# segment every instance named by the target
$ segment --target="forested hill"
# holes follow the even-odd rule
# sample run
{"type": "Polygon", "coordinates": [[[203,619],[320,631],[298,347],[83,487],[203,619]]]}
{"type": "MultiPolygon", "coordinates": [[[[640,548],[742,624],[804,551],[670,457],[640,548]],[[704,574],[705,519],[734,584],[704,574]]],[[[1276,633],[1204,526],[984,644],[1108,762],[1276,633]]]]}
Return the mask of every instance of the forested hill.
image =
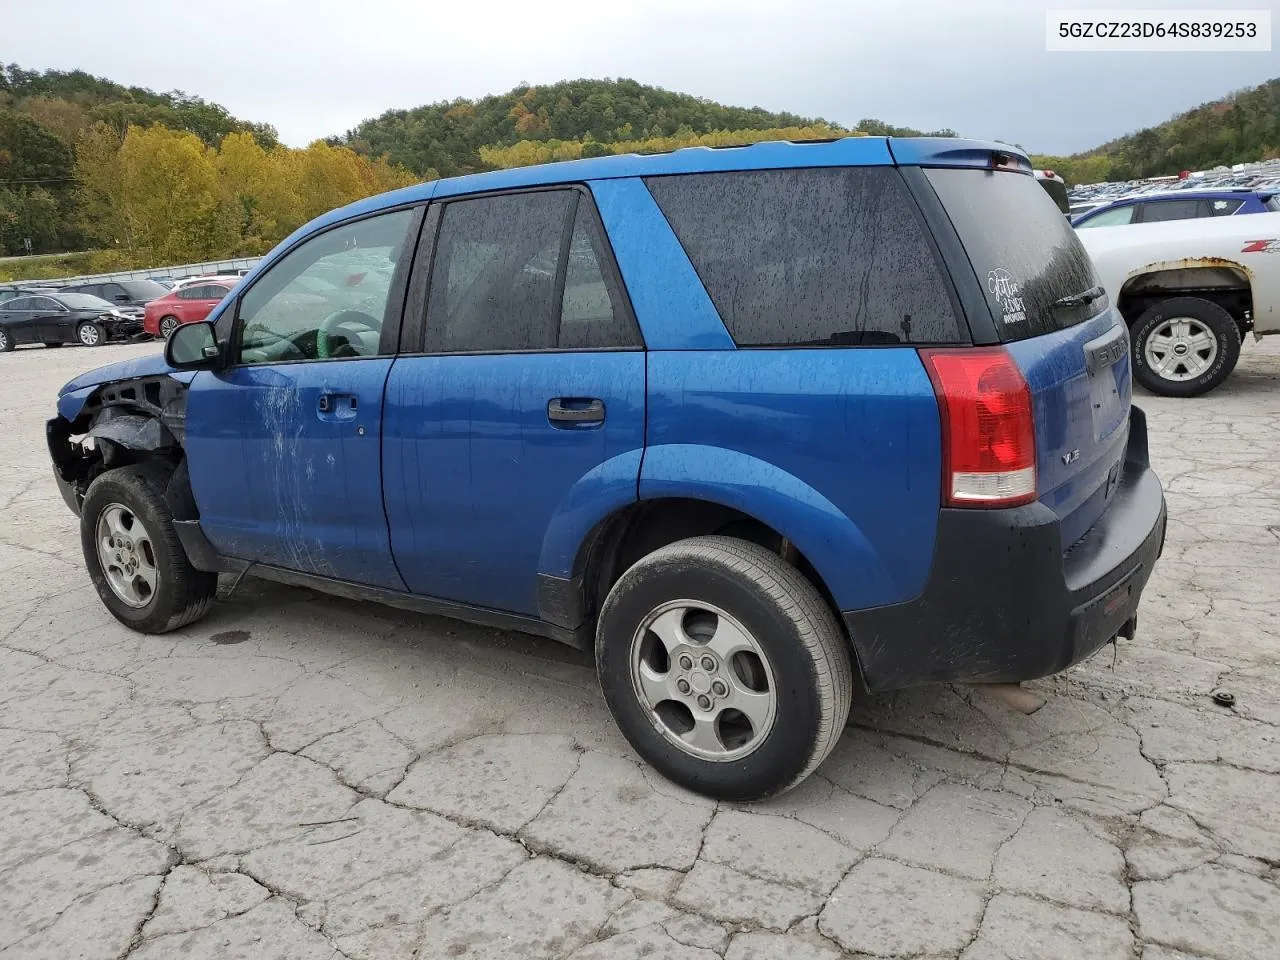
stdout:
{"type": "Polygon", "coordinates": [[[146,126],[158,123],[172,129],[193,133],[208,145],[216,146],[227,133],[248,131],[265,149],[277,144],[276,130],[268,124],[247,122],[233,117],[226,108],[180,91],[160,93],[141,87],[127,87],[82,71],[35,71],[0,63],[0,113],[21,114],[33,119],[71,147],[100,120],[123,132],[129,125],[146,126]]]}
{"type": "MultiPolygon", "coordinates": [[[[477,100],[457,99],[404,110],[391,110],[330,141],[372,156],[382,156],[424,176],[450,176],[498,166],[614,153],[648,143],[660,150],[727,133],[740,134],[735,141],[779,138],[752,136],[751,131],[814,131],[813,135],[838,135],[849,131],[821,119],[751,107],[736,107],[623,79],[579,79],[542,86],[521,86],[503,94],[487,96],[477,100]]],[[[919,133],[867,119],[853,129],[865,133],[919,133]]]]}
{"type": "Polygon", "coordinates": [[[1184,170],[1203,170],[1219,166],[1280,157],[1280,77],[1194,108],[1156,126],[1130,134],[1083,153],[1063,158],[1049,157],[1037,158],[1044,164],[1062,173],[1068,182],[1089,183],[1110,180],[1126,180],[1174,174],[1184,170]]]}

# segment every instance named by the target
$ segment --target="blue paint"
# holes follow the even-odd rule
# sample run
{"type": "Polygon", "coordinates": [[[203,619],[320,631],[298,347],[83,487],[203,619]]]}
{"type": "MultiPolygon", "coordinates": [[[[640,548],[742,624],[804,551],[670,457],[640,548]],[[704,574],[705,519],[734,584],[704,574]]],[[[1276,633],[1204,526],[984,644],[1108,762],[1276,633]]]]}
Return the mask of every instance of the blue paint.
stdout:
{"type": "Polygon", "coordinates": [[[590,185],[649,350],[693,349],[734,350],[735,345],[683,249],[642,180],[635,178],[596,181],[590,185]]]}
{"type": "Polygon", "coordinates": [[[1105,479],[1110,469],[1123,456],[1127,437],[1127,416],[1132,398],[1131,355],[1127,349],[1121,359],[1091,379],[1086,368],[1083,345],[1124,324],[1117,310],[1109,308],[1092,319],[1060,331],[1005,345],[1019,366],[1032,393],[1036,424],[1038,498],[1061,519],[1063,547],[1070,546],[1094,524],[1106,507],[1105,479]]]}
{"type": "Polygon", "coordinates": [[[409,589],[416,593],[527,614],[537,613],[537,573],[544,553],[557,557],[551,573],[565,573],[563,535],[557,529],[589,530],[594,512],[606,513],[635,500],[639,459],[644,443],[644,353],[622,352],[407,357],[396,361],[387,385],[384,452],[386,509],[395,559],[409,589]],[[603,425],[557,427],[548,420],[547,403],[558,396],[602,399],[607,412],[603,425]]]}
{"type": "Polygon", "coordinates": [[[815,567],[843,610],[907,600],[922,589],[931,560],[940,494],[941,450],[937,403],[917,351],[908,348],[848,349],[651,353],[649,363],[649,434],[640,486],[641,499],[686,496],[722,503],[755,517],[791,540],[815,567]]]}
{"type": "Polygon", "coordinates": [[[137,377],[167,375],[182,383],[190,383],[195,374],[190,371],[176,371],[166,363],[162,353],[112,363],[87,371],[64,384],[59,391],[58,413],[70,421],[79,415],[84,403],[96,388],[104,384],[137,377]]]}
{"type": "Polygon", "coordinates": [[[188,391],[185,449],[202,528],[211,543],[224,555],[390,589],[404,589],[392,560],[382,497],[380,450],[383,390],[392,359],[372,358],[235,367],[218,373],[199,372],[188,391]],[[330,413],[319,411],[321,394],[332,396],[330,413]]]}

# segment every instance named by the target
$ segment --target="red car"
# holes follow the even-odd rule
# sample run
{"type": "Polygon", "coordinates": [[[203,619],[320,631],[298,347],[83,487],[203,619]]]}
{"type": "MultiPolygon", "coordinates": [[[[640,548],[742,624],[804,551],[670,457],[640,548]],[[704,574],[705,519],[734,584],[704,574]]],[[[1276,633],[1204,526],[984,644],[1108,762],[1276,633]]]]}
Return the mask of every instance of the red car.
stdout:
{"type": "Polygon", "coordinates": [[[236,281],[231,279],[220,279],[186,286],[150,302],[146,306],[143,321],[143,329],[154,336],[165,338],[180,324],[204,320],[211,311],[233,287],[236,281]]]}

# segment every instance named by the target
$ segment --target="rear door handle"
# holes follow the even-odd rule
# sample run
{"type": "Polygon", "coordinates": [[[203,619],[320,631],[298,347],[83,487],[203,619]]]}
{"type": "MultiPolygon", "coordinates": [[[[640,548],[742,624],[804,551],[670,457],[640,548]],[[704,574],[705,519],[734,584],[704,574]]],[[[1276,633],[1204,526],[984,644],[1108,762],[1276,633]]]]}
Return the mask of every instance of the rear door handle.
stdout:
{"type": "Polygon", "coordinates": [[[601,400],[593,398],[555,398],[548,402],[547,411],[548,419],[554,424],[562,424],[566,425],[596,423],[604,422],[605,416],[605,406],[601,400]]]}

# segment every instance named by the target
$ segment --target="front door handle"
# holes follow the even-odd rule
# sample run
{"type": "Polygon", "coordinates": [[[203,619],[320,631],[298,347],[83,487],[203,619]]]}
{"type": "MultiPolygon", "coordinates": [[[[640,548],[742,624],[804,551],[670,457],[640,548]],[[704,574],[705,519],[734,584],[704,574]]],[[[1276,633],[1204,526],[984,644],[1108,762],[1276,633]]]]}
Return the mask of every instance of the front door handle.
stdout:
{"type": "Polygon", "coordinates": [[[547,408],[548,419],[555,425],[566,425],[600,423],[605,420],[605,405],[601,400],[593,398],[556,398],[549,401],[547,408]]]}
{"type": "Polygon", "coordinates": [[[353,419],[358,411],[358,400],[356,396],[348,394],[321,392],[317,399],[317,411],[322,419],[335,419],[342,420],[353,419]]]}

